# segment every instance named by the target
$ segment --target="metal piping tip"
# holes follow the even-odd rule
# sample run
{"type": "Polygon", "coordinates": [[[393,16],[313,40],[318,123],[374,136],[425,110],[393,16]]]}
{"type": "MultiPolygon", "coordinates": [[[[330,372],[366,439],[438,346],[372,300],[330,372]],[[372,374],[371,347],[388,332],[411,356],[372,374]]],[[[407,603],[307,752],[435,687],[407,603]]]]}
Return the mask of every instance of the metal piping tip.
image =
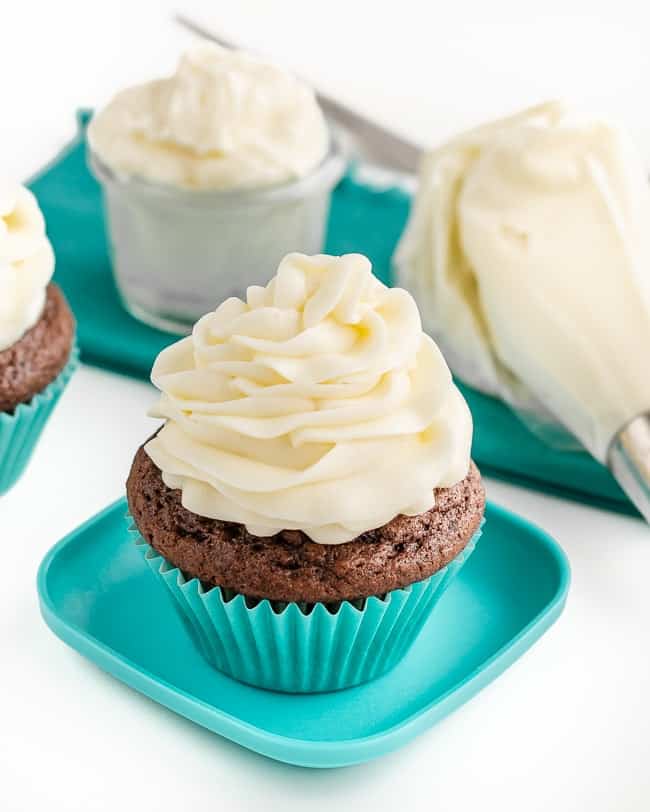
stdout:
{"type": "Polygon", "coordinates": [[[650,523],[650,411],[633,419],[616,434],[611,444],[607,460],[609,468],[619,484],[648,523],[650,523]]]}

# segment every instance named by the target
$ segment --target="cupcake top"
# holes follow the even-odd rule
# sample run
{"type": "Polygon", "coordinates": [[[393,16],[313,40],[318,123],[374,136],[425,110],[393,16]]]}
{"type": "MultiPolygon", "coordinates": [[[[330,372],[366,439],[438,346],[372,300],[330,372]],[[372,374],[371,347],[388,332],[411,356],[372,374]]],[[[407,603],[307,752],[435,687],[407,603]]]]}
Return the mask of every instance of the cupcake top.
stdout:
{"type": "Polygon", "coordinates": [[[328,151],[329,137],[325,119],[310,88],[286,72],[240,51],[229,50],[210,43],[200,43],[183,55],[174,75],[123,90],[91,122],[87,133],[91,148],[107,166],[120,173],[168,185],[200,189],[226,189],[263,187],[295,180],[307,174],[322,161],[328,151]]]}
{"type": "Polygon", "coordinates": [[[334,256],[290,254],[281,262],[278,272],[266,287],[249,287],[246,302],[233,297],[197,322],[192,334],[163,351],[154,364],[151,380],[163,393],[153,414],[167,421],[145,448],[169,488],[181,490],[183,506],[200,516],[243,524],[252,535],[266,537],[284,530],[300,530],[317,543],[340,544],[385,524],[398,515],[418,515],[434,507],[434,488],[453,486],[468,474],[472,427],[471,416],[435,343],[422,332],[417,306],[407,291],[386,287],[372,275],[370,262],[361,255],[334,256]]]}
{"type": "Polygon", "coordinates": [[[46,299],[46,289],[54,270],[54,254],[46,235],[44,219],[34,195],[26,188],[17,184],[0,181],[0,352],[10,347],[24,335],[40,318],[46,299]]]}

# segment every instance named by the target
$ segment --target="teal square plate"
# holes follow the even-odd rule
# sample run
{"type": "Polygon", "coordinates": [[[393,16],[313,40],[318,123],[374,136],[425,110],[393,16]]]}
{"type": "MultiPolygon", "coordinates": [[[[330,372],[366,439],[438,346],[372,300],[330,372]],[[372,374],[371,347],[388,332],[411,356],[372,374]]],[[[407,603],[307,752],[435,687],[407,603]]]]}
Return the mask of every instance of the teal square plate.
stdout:
{"type": "Polygon", "coordinates": [[[125,530],[126,501],[122,498],[60,541],[46,556],[37,575],[42,616],[56,635],[116,678],[185,717],[256,752],[287,763],[312,767],[337,767],[363,762],[395,750],[467,701],[528,649],[561,614],[569,585],[569,563],[558,545],[540,529],[498,506],[488,504],[483,536],[473,555],[446,592],[407,656],[392,672],[371,683],[331,694],[287,695],[254,688],[236,682],[211,668],[199,654],[164,590],[153,576],[125,530]]]}

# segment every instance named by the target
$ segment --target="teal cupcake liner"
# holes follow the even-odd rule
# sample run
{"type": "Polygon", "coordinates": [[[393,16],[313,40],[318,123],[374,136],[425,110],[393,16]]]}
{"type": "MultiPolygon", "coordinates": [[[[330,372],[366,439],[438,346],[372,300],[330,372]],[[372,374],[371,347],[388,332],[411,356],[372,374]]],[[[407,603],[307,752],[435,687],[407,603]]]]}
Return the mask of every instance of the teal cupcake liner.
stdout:
{"type": "Polygon", "coordinates": [[[196,578],[189,579],[156,551],[141,537],[129,516],[129,530],[152,572],[163,582],[188,630],[209,663],[220,671],[241,682],[263,688],[291,693],[313,693],[344,689],[375,679],[396,666],[414,642],[436,603],[470,556],[481,534],[481,527],[457,557],[431,577],[380,597],[370,597],[356,605],[346,601],[336,605],[275,604],[267,600],[250,603],[243,595],[214,587],[207,588],[196,578]]]}
{"type": "Polygon", "coordinates": [[[0,412],[0,495],[6,493],[18,480],[25,470],[44,427],[73,373],[78,365],[78,349],[73,345],[68,362],[59,375],[41,392],[35,395],[29,402],[19,404],[12,413],[0,412]]]}

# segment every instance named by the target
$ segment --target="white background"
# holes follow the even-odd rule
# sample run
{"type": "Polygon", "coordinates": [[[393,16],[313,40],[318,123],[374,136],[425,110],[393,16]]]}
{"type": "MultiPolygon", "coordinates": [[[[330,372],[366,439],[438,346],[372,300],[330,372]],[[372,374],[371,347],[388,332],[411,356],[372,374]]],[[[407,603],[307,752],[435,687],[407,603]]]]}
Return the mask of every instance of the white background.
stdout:
{"type": "MultiPolygon", "coordinates": [[[[564,546],[573,567],[573,583],[567,608],[557,625],[518,663],[465,707],[397,753],[361,767],[321,772],[288,767],[256,756],[173,715],[106,676],[58,641],[39,618],[34,582],[38,562],[57,539],[121,494],[133,451],[152,428],[144,413],[154,395],[149,385],[85,367],[73,379],[22,482],[0,503],[0,542],[4,556],[0,604],[0,810],[67,812],[120,809],[159,812],[182,809],[273,810],[443,810],[579,810],[624,812],[650,809],[650,658],[648,654],[650,621],[650,532],[641,522],[488,481],[489,496],[544,526],[564,546]]],[[[646,157],[650,158],[650,32],[640,4],[613,3],[603,15],[597,3],[488,3],[455,2],[443,10],[412,0],[389,4],[335,0],[321,3],[241,0],[230,4],[179,2],[175,8],[195,11],[237,39],[268,52],[344,100],[423,143],[432,143],[459,128],[558,93],[619,118],[631,129],[646,157]]],[[[23,179],[37,169],[72,135],[74,108],[101,103],[121,84],[168,71],[188,37],[171,24],[169,2],[35,3],[3,4],[0,31],[0,173],[23,179]]]]}

